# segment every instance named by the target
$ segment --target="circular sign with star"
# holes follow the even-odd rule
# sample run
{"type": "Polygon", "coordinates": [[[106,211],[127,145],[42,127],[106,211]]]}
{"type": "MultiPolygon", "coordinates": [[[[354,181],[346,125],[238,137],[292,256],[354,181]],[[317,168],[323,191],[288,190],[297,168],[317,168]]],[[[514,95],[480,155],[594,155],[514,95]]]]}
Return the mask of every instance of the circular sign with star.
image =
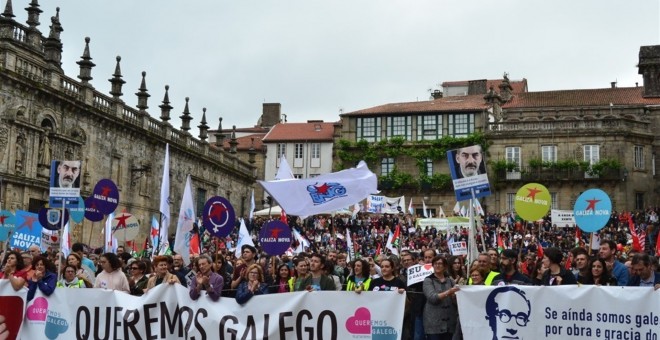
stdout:
{"type": "Polygon", "coordinates": [[[290,227],[281,221],[275,220],[264,225],[259,234],[259,241],[261,248],[268,254],[274,256],[283,254],[288,250],[291,245],[292,239],[292,233],[290,227]]]}
{"type": "Polygon", "coordinates": [[[100,212],[97,208],[97,200],[94,199],[93,196],[89,196],[85,201],[84,203],[85,209],[84,217],[88,220],[92,222],[97,222],[103,220],[104,214],[100,212]]]}
{"type": "Polygon", "coordinates": [[[119,195],[118,188],[112,180],[108,179],[101,179],[96,185],[93,192],[92,196],[96,201],[96,209],[100,212],[105,215],[109,214],[115,210],[118,205],[119,195]]]}
{"type": "Polygon", "coordinates": [[[515,200],[514,205],[516,213],[526,220],[531,221],[535,221],[545,216],[548,212],[551,206],[551,196],[548,189],[543,185],[536,183],[528,183],[519,189],[515,196],[515,200]]]}
{"type": "Polygon", "coordinates": [[[122,213],[115,216],[111,223],[112,223],[112,231],[113,235],[118,241],[122,241],[133,240],[137,236],[139,229],[139,222],[132,214],[128,213],[122,213]]]}
{"type": "Polygon", "coordinates": [[[581,194],[576,201],[574,207],[574,218],[576,223],[580,229],[586,232],[594,232],[603,228],[609,221],[612,210],[612,205],[611,200],[605,192],[599,189],[589,189],[581,194]]]}
{"type": "Polygon", "coordinates": [[[207,230],[214,236],[221,238],[228,236],[235,227],[235,213],[232,206],[228,200],[220,196],[216,196],[211,198],[205,203],[203,213],[203,227],[207,230]]]}

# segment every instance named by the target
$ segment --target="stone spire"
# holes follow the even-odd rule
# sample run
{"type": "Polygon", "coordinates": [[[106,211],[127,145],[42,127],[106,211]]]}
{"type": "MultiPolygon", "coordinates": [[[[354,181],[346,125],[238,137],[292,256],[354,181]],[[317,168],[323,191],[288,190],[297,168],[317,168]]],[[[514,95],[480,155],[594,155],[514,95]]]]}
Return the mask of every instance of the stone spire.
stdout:
{"type": "Polygon", "coordinates": [[[230,153],[232,154],[236,154],[237,152],[237,146],[238,144],[236,136],[236,126],[234,125],[232,129],[231,138],[229,142],[230,146],[230,153]]]}
{"type": "Polygon", "coordinates": [[[80,72],[78,77],[82,82],[83,85],[88,85],[90,80],[92,80],[91,71],[94,66],[96,66],[91,60],[89,48],[90,37],[85,37],[85,43],[86,43],[83,54],[80,61],[76,62],[80,68],[80,72]]]}
{"type": "Polygon", "coordinates": [[[29,26],[32,29],[36,29],[39,24],[40,24],[39,19],[40,14],[43,12],[39,7],[38,0],[32,0],[29,7],[25,8],[25,9],[28,13],[28,18],[26,22],[29,26]]]}
{"type": "Polygon", "coordinates": [[[500,91],[500,95],[502,99],[504,102],[508,102],[512,97],[513,88],[512,87],[509,80],[508,73],[504,72],[503,79],[502,83],[498,86],[500,91]]]}
{"type": "Polygon", "coordinates": [[[61,70],[62,43],[60,39],[60,35],[63,30],[59,20],[59,6],[56,9],[56,15],[51,18],[50,34],[44,41],[43,45],[44,47],[45,60],[50,64],[60,70],[61,70]]]}
{"type": "Polygon", "coordinates": [[[122,76],[120,66],[121,57],[117,55],[116,60],[116,64],[115,71],[112,78],[108,80],[111,84],[111,89],[110,93],[114,99],[119,100],[122,95],[123,95],[122,90],[122,86],[127,82],[122,79],[122,76]]]}
{"type": "Polygon", "coordinates": [[[207,138],[208,140],[208,132],[209,126],[207,125],[206,118],[206,108],[203,108],[203,114],[201,122],[198,126],[200,132],[198,137],[205,143],[207,138]]]}
{"type": "Polygon", "coordinates": [[[12,0],[7,0],[4,11],[2,14],[3,17],[10,19],[15,17],[15,15],[13,13],[13,11],[12,0]]]}
{"type": "Polygon", "coordinates": [[[190,129],[190,122],[192,118],[189,111],[189,97],[186,97],[185,100],[186,102],[182,116],[178,117],[182,120],[182,124],[181,129],[182,130],[187,133],[190,129]]]}
{"type": "Polygon", "coordinates": [[[150,96],[147,92],[146,83],[145,76],[146,78],[146,73],[144,70],[142,73],[142,78],[141,85],[139,89],[139,92],[135,94],[138,98],[138,103],[136,106],[140,111],[141,113],[145,113],[146,115],[146,109],[148,109],[147,101],[150,96]]]}
{"type": "Polygon", "coordinates": [[[251,145],[248,151],[248,161],[250,164],[254,164],[256,161],[255,157],[256,155],[256,151],[254,141],[254,137],[251,137],[251,145]]]}
{"type": "Polygon", "coordinates": [[[224,133],[222,131],[222,122],[223,118],[221,116],[219,119],[219,125],[217,130],[214,134],[214,135],[216,139],[216,145],[218,148],[222,148],[225,137],[224,133]]]}
{"type": "Polygon", "coordinates": [[[170,112],[173,108],[170,104],[168,92],[169,88],[169,85],[165,85],[165,93],[164,98],[162,102],[163,104],[159,106],[161,109],[161,120],[167,124],[170,119],[170,112]]]}

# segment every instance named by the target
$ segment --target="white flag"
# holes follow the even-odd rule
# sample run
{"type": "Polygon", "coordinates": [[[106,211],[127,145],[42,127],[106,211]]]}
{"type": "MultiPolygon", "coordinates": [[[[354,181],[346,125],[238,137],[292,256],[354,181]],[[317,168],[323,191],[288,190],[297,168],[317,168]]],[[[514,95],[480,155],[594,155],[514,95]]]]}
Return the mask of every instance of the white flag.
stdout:
{"type": "Polygon", "coordinates": [[[356,259],[355,255],[355,251],[353,243],[351,238],[350,231],[347,227],[346,232],[346,240],[348,251],[348,262],[352,261],[356,259]]]}
{"type": "Polygon", "coordinates": [[[295,178],[290,167],[285,157],[281,157],[280,160],[280,164],[276,174],[274,180],[281,180],[291,179],[295,178]]]}
{"type": "Polygon", "coordinates": [[[250,235],[244,222],[244,219],[241,218],[240,222],[240,226],[237,244],[236,243],[235,254],[236,258],[240,258],[241,256],[241,249],[243,245],[249,245],[254,246],[253,240],[252,239],[250,235]]]}
{"type": "Polygon", "coordinates": [[[426,205],[424,199],[423,201],[423,216],[426,218],[430,217],[429,216],[428,214],[426,205]]]}
{"type": "Polygon", "coordinates": [[[250,205],[250,209],[249,218],[251,220],[253,219],[255,208],[256,208],[254,194],[254,189],[252,189],[250,205]]]}
{"type": "Polygon", "coordinates": [[[160,217],[161,224],[159,236],[159,254],[162,255],[166,252],[169,246],[169,238],[170,210],[170,187],[169,174],[170,170],[169,161],[169,144],[166,144],[165,156],[163,166],[163,173],[161,185],[160,200],[160,206],[159,210],[161,214],[161,219],[160,217]]]}
{"type": "Polygon", "coordinates": [[[112,252],[113,247],[117,247],[113,244],[114,239],[112,235],[112,222],[115,216],[114,212],[111,212],[106,218],[104,233],[105,239],[105,243],[104,250],[107,254],[107,252],[112,252]]]}
{"type": "Polygon", "coordinates": [[[61,245],[61,250],[64,256],[64,258],[68,257],[71,251],[70,234],[69,227],[69,223],[67,222],[64,227],[62,232],[61,245]]]}
{"type": "Polygon", "coordinates": [[[357,167],[308,179],[295,179],[271,181],[258,181],[265,189],[280,205],[289,215],[308,216],[340,209],[351,205],[364,199],[372,193],[377,192],[377,178],[362,160],[357,167]]]}
{"type": "Polygon", "coordinates": [[[439,206],[439,210],[438,217],[441,218],[445,218],[447,217],[443,210],[442,206],[439,206]]]}
{"type": "Polygon", "coordinates": [[[461,210],[459,202],[457,201],[453,209],[454,214],[456,215],[460,215],[461,210]]]}
{"type": "Polygon", "coordinates": [[[193,226],[195,219],[195,211],[193,199],[191,179],[190,175],[188,175],[186,181],[180,208],[174,244],[174,251],[182,256],[184,265],[188,265],[190,262],[190,243],[192,235],[193,226]]]}
{"type": "Polygon", "coordinates": [[[465,207],[466,206],[461,206],[460,213],[460,215],[465,217],[466,215],[467,217],[467,211],[465,207]]]}
{"type": "Polygon", "coordinates": [[[473,199],[474,204],[473,202],[474,208],[476,213],[482,216],[484,216],[484,212],[482,207],[478,199],[473,199]]]}
{"type": "Polygon", "coordinates": [[[292,230],[294,237],[298,242],[299,243],[298,247],[294,250],[294,254],[298,254],[305,251],[305,248],[310,246],[308,245],[310,245],[308,240],[303,237],[302,236],[295,228],[292,228],[292,230]]]}
{"type": "Polygon", "coordinates": [[[353,207],[352,216],[353,219],[355,219],[360,210],[360,204],[356,202],[353,207]]]}
{"type": "Polygon", "coordinates": [[[413,202],[412,197],[411,197],[408,208],[409,213],[413,216],[415,216],[415,212],[413,206],[413,202]]]}

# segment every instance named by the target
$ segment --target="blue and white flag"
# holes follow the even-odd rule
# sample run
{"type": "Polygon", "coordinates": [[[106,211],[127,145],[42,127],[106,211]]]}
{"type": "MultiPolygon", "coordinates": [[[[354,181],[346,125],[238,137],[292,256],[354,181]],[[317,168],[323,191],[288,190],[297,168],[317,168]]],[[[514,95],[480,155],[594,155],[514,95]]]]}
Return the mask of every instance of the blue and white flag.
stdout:
{"type": "Polygon", "coordinates": [[[354,204],[364,199],[372,193],[377,193],[377,176],[367,168],[366,162],[361,161],[357,167],[308,179],[295,179],[271,181],[258,181],[264,188],[280,205],[289,215],[306,216],[337,210],[354,204]]]}
{"type": "Polygon", "coordinates": [[[236,246],[235,253],[236,258],[241,258],[241,248],[245,245],[250,245],[254,247],[254,243],[249,233],[245,224],[244,219],[241,218],[238,238],[236,246]]]}
{"type": "Polygon", "coordinates": [[[112,235],[112,219],[113,221],[115,215],[112,211],[106,218],[104,233],[105,239],[105,245],[104,250],[106,253],[109,252],[113,252],[113,248],[117,248],[116,242],[112,235]]]}
{"type": "Polygon", "coordinates": [[[174,251],[182,256],[184,265],[188,265],[190,262],[190,243],[192,235],[193,226],[195,219],[195,211],[192,192],[191,178],[188,174],[186,181],[180,208],[174,245],[174,251]]]}
{"type": "Polygon", "coordinates": [[[157,218],[156,215],[152,215],[151,227],[150,234],[150,239],[152,247],[152,257],[156,256],[158,254],[158,250],[157,247],[159,243],[159,223],[157,218]]]}
{"type": "Polygon", "coordinates": [[[254,216],[254,212],[256,208],[254,194],[254,189],[252,189],[250,205],[250,208],[249,219],[252,220],[254,216]]]}
{"type": "Polygon", "coordinates": [[[168,238],[169,234],[170,212],[170,205],[169,207],[170,199],[170,187],[169,174],[170,170],[169,161],[169,144],[166,144],[165,156],[164,158],[160,197],[160,206],[159,210],[161,214],[160,224],[159,243],[157,244],[159,251],[159,255],[164,255],[169,247],[168,238]]]}
{"type": "Polygon", "coordinates": [[[292,230],[294,237],[298,242],[299,243],[298,247],[294,250],[294,254],[298,254],[302,252],[304,252],[306,247],[309,247],[309,241],[302,236],[295,228],[292,228],[292,230]]]}

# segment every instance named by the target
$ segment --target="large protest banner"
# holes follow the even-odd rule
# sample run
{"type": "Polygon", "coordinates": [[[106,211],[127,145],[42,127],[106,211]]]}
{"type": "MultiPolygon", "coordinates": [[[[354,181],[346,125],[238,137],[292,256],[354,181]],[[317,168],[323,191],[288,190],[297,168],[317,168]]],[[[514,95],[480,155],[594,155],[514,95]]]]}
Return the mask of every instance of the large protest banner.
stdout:
{"type": "Polygon", "coordinates": [[[465,286],[457,293],[460,321],[465,339],[642,339],[658,339],[660,334],[660,294],[651,287],[615,287],[584,285],[567,285],[551,287],[525,286],[465,286]]]}
{"type": "MultiPolygon", "coordinates": [[[[214,302],[204,295],[197,301],[190,300],[187,289],[180,285],[161,284],[141,297],[104,289],[71,289],[59,288],[48,298],[38,292],[35,298],[27,304],[24,320],[20,334],[21,339],[233,339],[365,339],[401,339],[405,295],[394,292],[365,292],[358,294],[348,292],[301,292],[255,296],[244,305],[240,305],[232,298],[221,297],[219,301],[214,302]]],[[[0,280],[0,299],[7,296],[25,298],[24,290],[20,293],[15,293],[6,280],[0,280]]],[[[23,310],[18,303],[13,313],[23,310]]]]}

